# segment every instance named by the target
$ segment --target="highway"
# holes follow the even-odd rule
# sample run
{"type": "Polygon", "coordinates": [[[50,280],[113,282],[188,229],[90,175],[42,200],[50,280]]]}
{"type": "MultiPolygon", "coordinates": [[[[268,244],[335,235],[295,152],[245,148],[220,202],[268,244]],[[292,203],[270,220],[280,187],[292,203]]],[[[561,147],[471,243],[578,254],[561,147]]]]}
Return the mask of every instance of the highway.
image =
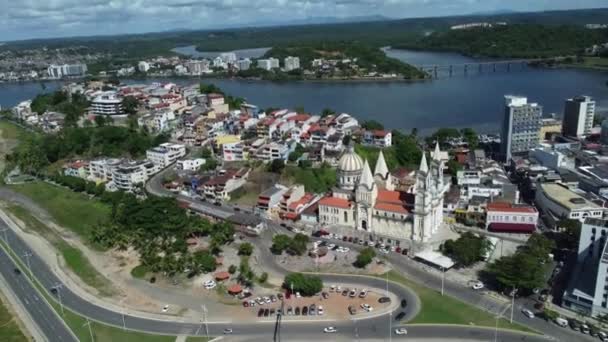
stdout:
{"type": "Polygon", "coordinates": [[[61,318],[57,315],[53,309],[36,290],[27,278],[27,273],[21,270],[19,275],[14,271],[18,268],[8,256],[2,247],[0,250],[0,271],[8,284],[30,316],[49,341],[78,341],[72,333],[70,329],[66,327],[61,318]]]}
{"type": "MultiPolygon", "coordinates": [[[[62,305],[92,320],[119,327],[123,327],[123,319],[127,329],[160,334],[179,335],[220,336],[227,327],[233,329],[232,339],[267,340],[274,332],[274,322],[268,319],[251,323],[234,323],[229,320],[217,321],[210,318],[206,324],[181,322],[170,316],[165,320],[138,317],[131,314],[124,315],[89,302],[74,293],[52,272],[47,264],[17,235],[9,228],[5,232],[9,245],[23,264],[27,264],[26,253],[31,253],[29,264],[34,275],[48,290],[59,285],[59,293],[55,295],[57,300],[60,294],[62,305]]],[[[395,328],[392,321],[399,308],[387,315],[348,321],[329,321],[317,322],[283,319],[281,337],[287,340],[308,340],[315,337],[326,340],[329,336],[321,330],[330,325],[338,329],[337,334],[331,334],[331,340],[375,339],[387,339],[391,333],[393,338],[398,338],[391,329],[395,328]]],[[[75,341],[73,337],[45,302],[40,300],[39,295],[23,277],[28,270],[22,270],[21,276],[15,277],[12,261],[2,252],[1,256],[3,261],[0,271],[7,279],[11,279],[10,286],[25,300],[25,304],[35,321],[52,341],[75,341]]],[[[445,326],[408,326],[408,337],[429,338],[453,338],[471,340],[487,340],[494,337],[494,330],[481,328],[445,326]]],[[[387,284],[383,279],[343,275],[321,275],[325,283],[354,283],[366,287],[386,288],[387,284]]],[[[417,296],[410,290],[390,282],[387,289],[398,297],[408,299],[406,320],[412,318],[420,308],[417,296]]],[[[528,341],[547,341],[544,337],[526,335],[515,332],[498,331],[498,341],[521,341],[523,337],[528,341]]],[[[0,229],[8,228],[7,223],[0,219],[0,229]]]]}

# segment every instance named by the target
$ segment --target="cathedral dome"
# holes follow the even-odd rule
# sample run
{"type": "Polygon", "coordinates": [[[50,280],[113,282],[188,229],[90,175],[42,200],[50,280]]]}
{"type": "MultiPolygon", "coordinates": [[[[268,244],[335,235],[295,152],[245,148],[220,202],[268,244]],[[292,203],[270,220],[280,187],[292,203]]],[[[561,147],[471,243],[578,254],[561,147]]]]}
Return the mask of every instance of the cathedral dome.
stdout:
{"type": "Polygon", "coordinates": [[[338,164],[339,171],[346,172],[360,172],[363,168],[363,161],[354,151],[351,146],[340,158],[338,164]]]}

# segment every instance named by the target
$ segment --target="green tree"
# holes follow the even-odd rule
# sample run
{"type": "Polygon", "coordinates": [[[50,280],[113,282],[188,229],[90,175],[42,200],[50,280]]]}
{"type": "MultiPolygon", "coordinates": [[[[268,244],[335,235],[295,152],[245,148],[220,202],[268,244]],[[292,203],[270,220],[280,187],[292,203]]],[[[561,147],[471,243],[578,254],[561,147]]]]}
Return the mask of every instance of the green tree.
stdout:
{"type": "Polygon", "coordinates": [[[384,130],[384,126],[379,122],[375,120],[366,120],[368,121],[364,121],[361,125],[361,127],[367,130],[384,130]]]}
{"type": "Polygon", "coordinates": [[[333,110],[329,108],[324,108],[321,113],[321,116],[322,118],[327,116],[334,115],[337,113],[333,110]]]}
{"type": "Polygon", "coordinates": [[[237,269],[238,268],[234,265],[230,265],[228,269],[228,271],[231,275],[232,274],[236,273],[237,269]]]}
{"type": "Polygon", "coordinates": [[[360,268],[364,268],[373,261],[373,259],[376,255],[376,253],[374,249],[370,247],[367,247],[360,251],[356,258],[355,263],[354,261],[354,266],[360,268]]]}
{"type": "Polygon", "coordinates": [[[560,220],[556,223],[557,228],[564,230],[563,234],[565,238],[566,244],[571,248],[576,248],[579,241],[580,233],[582,224],[579,220],[569,219],[565,218],[560,220]]]}
{"type": "Polygon", "coordinates": [[[216,268],[216,259],[212,254],[207,251],[198,251],[193,254],[193,261],[195,266],[195,270],[205,273],[213,272],[216,268]]]}
{"type": "Polygon", "coordinates": [[[462,138],[466,141],[469,148],[470,149],[476,149],[478,146],[478,136],[476,132],[471,128],[465,128],[461,130],[462,138]]]}
{"type": "Polygon", "coordinates": [[[259,282],[263,284],[266,283],[266,282],[268,278],[268,274],[267,272],[263,272],[260,276],[259,278],[259,282]]]}
{"type": "Polygon", "coordinates": [[[442,247],[442,252],[451,258],[460,265],[466,267],[484,259],[484,257],[491,247],[491,245],[487,239],[483,237],[479,237],[470,232],[465,232],[456,240],[447,240],[442,247]]]}
{"type": "Polygon", "coordinates": [[[288,236],[284,234],[277,234],[279,235],[274,235],[272,240],[273,244],[272,244],[271,248],[270,248],[273,254],[282,254],[284,250],[288,248],[291,242],[291,238],[288,236]]]}
{"type": "Polygon", "coordinates": [[[290,290],[293,289],[294,292],[300,292],[301,295],[306,296],[312,296],[320,292],[323,287],[323,283],[320,277],[312,275],[305,275],[301,273],[290,273],[285,276],[283,284],[283,288],[290,290]]]}
{"type": "Polygon", "coordinates": [[[245,243],[240,244],[238,250],[238,255],[244,255],[248,256],[252,254],[253,252],[253,245],[250,243],[245,242],[245,243]]]}
{"type": "Polygon", "coordinates": [[[130,115],[136,114],[139,106],[139,100],[133,96],[127,96],[123,98],[122,103],[123,108],[125,112],[126,113],[130,115]]]}
{"type": "Polygon", "coordinates": [[[268,171],[274,173],[280,174],[283,170],[285,167],[285,163],[283,159],[275,159],[269,164],[268,169],[268,171]]]}
{"type": "Polygon", "coordinates": [[[209,158],[205,159],[205,163],[199,167],[199,171],[203,172],[208,171],[212,171],[216,169],[219,165],[219,164],[216,159],[211,157],[212,158],[209,158]]]}

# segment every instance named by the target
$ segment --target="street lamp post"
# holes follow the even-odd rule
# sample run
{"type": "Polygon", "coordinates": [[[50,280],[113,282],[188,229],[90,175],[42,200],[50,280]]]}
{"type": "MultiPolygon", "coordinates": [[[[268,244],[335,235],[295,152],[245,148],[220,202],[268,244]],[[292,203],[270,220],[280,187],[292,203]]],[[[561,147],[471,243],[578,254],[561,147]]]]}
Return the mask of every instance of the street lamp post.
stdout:
{"type": "Polygon", "coordinates": [[[126,330],[126,326],[125,317],[126,306],[124,304],[124,300],[127,298],[125,297],[121,300],[122,308],[122,316],[123,330],[126,330]]]}
{"type": "Polygon", "coordinates": [[[5,243],[9,244],[8,243],[8,237],[7,233],[8,229],[9,228],[5,227],[1,229],[0,230],[3,232],[5,243]]]}
{"type": "Polygon", "coordinates": [[[511,311],[510,319],[510,323],[513,323],[514,307],[514,301],[515,295],[517,291],[517,290],[515,287],[512,291],[511,311]]]}
{"type": "Polygon", "coordinates": [[[209,333],[207,321],[207,310],[206,305],[202,305],[203,313],[203,321],[205,326],[206,336],[208,340],[209,338],[209,333]]]}
{"type": "Polygon", "coordinates": [[[30,275],[30,277],[33,277],[33,275],[30,262],[30,258],[32,255],[32,253],[31,252],[27,252],[23,254],[26,259],[26,261],[30,275]]]}
{"type": "Polygon", "coordinates": [[[90,320],[87,317],[86,319],[86,323],[82,325],[84,326],[88,326],[89,334],[90,332],[91,342],[94,342],[94,336],[92,331],[91,324],[90,320]]]}

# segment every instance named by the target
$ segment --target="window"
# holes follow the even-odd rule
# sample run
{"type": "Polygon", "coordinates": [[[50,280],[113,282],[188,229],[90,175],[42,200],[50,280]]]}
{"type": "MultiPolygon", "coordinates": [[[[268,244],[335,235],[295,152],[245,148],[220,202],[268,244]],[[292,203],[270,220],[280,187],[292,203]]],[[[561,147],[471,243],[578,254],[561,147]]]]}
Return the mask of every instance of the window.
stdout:
{"type": "Polygon", "coordinates": [[[348,215],[347,211],[344,211],[344,221],[347,222],[348,222],[348,215]]]}

